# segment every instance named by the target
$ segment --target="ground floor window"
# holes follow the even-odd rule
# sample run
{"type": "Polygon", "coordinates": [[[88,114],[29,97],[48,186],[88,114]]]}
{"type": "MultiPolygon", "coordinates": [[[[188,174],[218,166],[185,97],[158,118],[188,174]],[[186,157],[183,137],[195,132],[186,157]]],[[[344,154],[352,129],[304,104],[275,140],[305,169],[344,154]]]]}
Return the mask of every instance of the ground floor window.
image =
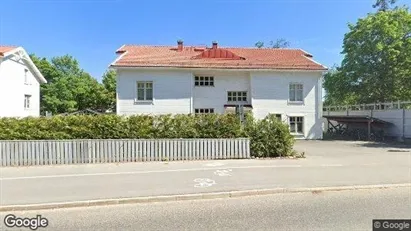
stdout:
{"type": "Polygon", "coordinates": [[[303,134],[303,121],[304,123],[303,117],[294,116],[290,116],[292,117],[289,117],[289,122],[290,132],[293,133],[298,133],[303,134]]]}
{"type": "Polygon", "coordinates": [[[209,114],[214,113],[214,109],[212,108],[198,108],[196,109],[195,110],[195,114],[209,114]]]}
{"type": "Polygon", "coordinates": [[[30,107],[30,103],[31,95],[24,95],[24,107],[25,109],[29,109],[30,107]]]}
{"type": "Polygon", "coordinates": [[[280,114],[274,114],[276,118],[280,121],[282,121],[282,115],[280,114]]]}

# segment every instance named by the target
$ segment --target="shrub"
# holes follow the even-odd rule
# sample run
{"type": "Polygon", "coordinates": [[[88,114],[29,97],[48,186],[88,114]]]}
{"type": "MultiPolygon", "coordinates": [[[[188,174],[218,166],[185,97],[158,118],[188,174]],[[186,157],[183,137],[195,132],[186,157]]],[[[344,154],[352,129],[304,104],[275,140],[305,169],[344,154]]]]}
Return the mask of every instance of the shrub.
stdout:
{"type": "Polygon", "coordinates": [[[251,154],[258,157],[271,157],[292,155],[293,138],[288,131],[288,127],[280,122],[274,117],[270,116],[263,120],[254,120],[251,114],[246,115],[246,122],[243,127],[238,118],[235,114],[208,114],[206,115],[164,115],[156,116],[140,115],[125,117],[114,115],[80,115],[45,117],[37,118],[29,117],[20,119],[14,118],[0,118],[0,140],[39,140],[84,139],[132,139],[165,138],[232,138],[249,137],[251,142],[251,154]]]}
{"type": "Polygon", "coordinates": [[[268,157],[289,156],[293,155],[293,149],[294,139],[292,135],[291,135],[287,126],[275,117],[275,115],[268,115],[265,119],[261,120],[255,120],[250,114],[246,118],[245,128],[245,132],[250,139],[251,152],[253,156],[258,157],[268,157]]]}

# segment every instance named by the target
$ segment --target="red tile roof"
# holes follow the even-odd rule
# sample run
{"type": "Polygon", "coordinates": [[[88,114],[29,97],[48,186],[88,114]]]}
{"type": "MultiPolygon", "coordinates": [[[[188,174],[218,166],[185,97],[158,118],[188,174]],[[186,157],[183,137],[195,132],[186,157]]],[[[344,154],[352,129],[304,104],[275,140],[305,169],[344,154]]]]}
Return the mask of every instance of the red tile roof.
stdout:
{"type": "Polygon", "coordinates": [[[18,47],[14,46],[6,46],[0,45],[0,56],[1,56],[5,55],[3,54],[10,51],[18,47]]]}
{"type": "Polygon", "coordinates": [[[326,70],[326,67],[312,60],[312,56],[306,52],[300,49],[283,49],[261,48],[218,47],[213,49],[211,48],[191,46],[184,46],[183,51],[178,51],[176,46],[162,46],[124,45],[115,52],[122,55],[111,65],[114,67],[166,67],[189,68],[218,68],[241,69],[285,69],[308,70],[326,70]]]}

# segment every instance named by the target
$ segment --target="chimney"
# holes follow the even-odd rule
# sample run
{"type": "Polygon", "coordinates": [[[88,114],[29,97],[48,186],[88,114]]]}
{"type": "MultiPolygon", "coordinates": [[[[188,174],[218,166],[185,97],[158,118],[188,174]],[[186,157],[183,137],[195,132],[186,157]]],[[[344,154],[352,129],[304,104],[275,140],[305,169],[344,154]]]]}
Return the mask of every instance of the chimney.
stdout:
{"type": "Polygon", "coordinates": [[[183,51],[183,40],[178,40],[177,42],[178,46],[177,51],[181,51],[179,52],[183,51]]]}
{"type": "Polygon", "coordinates": [[[217,49],[218,44],[217,41],[213,41],[212,44],[212,49],[217,49]]]}

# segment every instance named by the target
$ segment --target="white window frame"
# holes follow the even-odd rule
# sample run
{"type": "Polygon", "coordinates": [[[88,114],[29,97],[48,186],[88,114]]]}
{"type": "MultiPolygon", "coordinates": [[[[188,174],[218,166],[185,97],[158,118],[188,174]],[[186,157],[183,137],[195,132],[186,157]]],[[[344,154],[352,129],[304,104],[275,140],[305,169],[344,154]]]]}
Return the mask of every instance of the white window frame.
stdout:
{"type": "Polygon", "coordinates": [[[213,114],[215,112],[214,108],[195,108],[195,114],[213,114]]]}
{"type": "Polygon", "coordinates": [[[288,123],[290,131],[291,134],[300,135],[304,135],[304,116],[299,116],[295,115],[297,116],[288,116],[288,123]],[[301,123],[301,131],[298,131],[298,124],[301,123]],[[294,124],[292,126],[291,123],[293,120],[294,124]],[[292,131],[292,127],[294,126],[294,131],[292,131]]]}
{"type": "Polygon", "coordinates": [[[152,102],[154,99],[154,82],[152,81],[136,81],[136,95],[135,102],[152,102]],[[150,89],[150,88],[146,87],[149,85],[147,84],[151,84],[151,92],[152,92],[151,99],[147,98],[147,90],[150,89]],[[139,90],[143,90],[143,99],[139,99],[139,90]],[[143,84],[143,88],[138,87],[140,86],[138,85],[143,84]]]}
{"type": "Polygon", "coordinates": [[[303,104],[304,102],[304,85],[301,83],[295,82],[293,82],[289,84],[289,91],[288,102],[291,104],[303,104]],[[298,99],[298,95],[299,91],[301,94],[301,100],[298,99]],[[293,96],[290,95],[292,95],[291,91],[293,90],[294,92],[293,96]]]}
{"type": "Polygon", "coordinates": [[[29,72],[28,69],[25,68],[24,71],[24,84],[29,85],[30,83],[28,73],[29,72]]]}
{"type": "Polygon", "coordinates": [[[27,94],[25,94],[24,97],[24,108],[26,109],[30,109],[30,100],[32,96],[27,94]]]}
{"type": "Polygon", "coordinates": [[[215,85],[215,81],[214,76],[196,75],[194,77],[194,86],[197,87],[214,87],[215,85]]]}
{"type": "Polygon", "coordinates": [[[248,92],[246,91],[227,91],[227,102],[230,103],[247,103],[248,101],[248,92]],[[231,97],[231,101],[230,99],[231,97]],[[244,99],[245,97],[245,101],[244,99]]]}

